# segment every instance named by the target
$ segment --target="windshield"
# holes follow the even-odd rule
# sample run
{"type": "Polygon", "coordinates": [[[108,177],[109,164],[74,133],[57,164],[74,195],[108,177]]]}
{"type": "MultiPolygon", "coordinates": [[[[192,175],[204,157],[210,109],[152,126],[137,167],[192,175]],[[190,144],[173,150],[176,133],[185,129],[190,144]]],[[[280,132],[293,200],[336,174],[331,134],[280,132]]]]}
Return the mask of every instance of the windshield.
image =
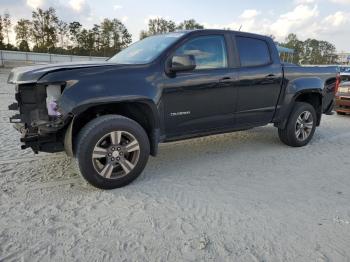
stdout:
{"type": "Polygon", "coordinates": [[[111,62],[122,64],[145,64],[151,62],[156,58],[168,47],[180,38],[185,33],[172,33],[166,34],[153,36],[146,38],[133,44],[120,52],[108,60],[111,62]]]}

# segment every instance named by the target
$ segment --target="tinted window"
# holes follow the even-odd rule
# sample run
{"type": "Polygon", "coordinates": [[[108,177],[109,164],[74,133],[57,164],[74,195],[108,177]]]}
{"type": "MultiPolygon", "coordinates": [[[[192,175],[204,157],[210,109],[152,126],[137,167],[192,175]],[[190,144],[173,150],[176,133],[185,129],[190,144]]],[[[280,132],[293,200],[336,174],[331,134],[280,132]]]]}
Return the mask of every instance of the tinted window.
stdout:
{"type": "Polygon", "coordinates": [[[223,68],[227,67],[227,56],[225,42],[225,38],[222,36],[202,36],[204,37],[199,37],[188,41],[176,51],[175,55],[192,55],[195,57],[196,65],[196,69],[210,69],[223,68]]]}
{"type": "Polygon", "coordinates": [[[270,55],[270,54],[267,43],[265,41],[257,39],[245,37],[236,37],[236,40],[239,53],[241,62],[241,66],[256,66],[269,64],[271,60],[270,55]]]}

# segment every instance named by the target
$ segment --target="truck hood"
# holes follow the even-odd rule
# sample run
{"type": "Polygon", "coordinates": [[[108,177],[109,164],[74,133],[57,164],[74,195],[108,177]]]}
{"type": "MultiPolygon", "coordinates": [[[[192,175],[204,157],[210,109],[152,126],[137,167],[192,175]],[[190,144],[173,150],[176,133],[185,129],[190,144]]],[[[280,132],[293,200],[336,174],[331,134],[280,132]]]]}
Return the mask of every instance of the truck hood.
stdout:
{"type": "Polygon", "coordinates": [[[14,68],[10,73],[8,79],[8,83],[15,84],[19,84],[32,83],[36,82],[41,78],[48,73],[65,70],[70,70],[84,68],[108,66],[116,65],[115,63],[101,62],[93,62],[77,62],[67,63],[51,64],[41,65],[29,66],[14,68]]]}

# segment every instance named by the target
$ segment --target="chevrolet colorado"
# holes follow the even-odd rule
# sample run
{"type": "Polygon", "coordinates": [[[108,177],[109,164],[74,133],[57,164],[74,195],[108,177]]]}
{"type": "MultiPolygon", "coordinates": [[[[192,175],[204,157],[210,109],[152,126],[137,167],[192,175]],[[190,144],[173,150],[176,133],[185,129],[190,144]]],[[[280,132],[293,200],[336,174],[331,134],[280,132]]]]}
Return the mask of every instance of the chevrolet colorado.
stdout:
{"type": "Polygon", "coordinates": [[[223,30],[195,30],[177,32],[149,37],[130,46],[105,62],[99,63],[77,63],[45,65],[17,68],[11,71],[8,82],[16,85],[16,102],[8,107],[20,112],[9,119],[22,134],[22,149],[31,147],[35,153],[64,151],[77,159],[82,176],[95,187],[109,189],[125,186],[134,180],[144,169],[150,155],[156,156],[159,143],[201,136],[243,130],[273,123],[282,142],[290,146],[299,147],[308,144],[321,120],[321,114],[332,111],[337,81],[337,67],[305,67],[281,64],[276,46],[271,38],[254,34],[223,30]]]}

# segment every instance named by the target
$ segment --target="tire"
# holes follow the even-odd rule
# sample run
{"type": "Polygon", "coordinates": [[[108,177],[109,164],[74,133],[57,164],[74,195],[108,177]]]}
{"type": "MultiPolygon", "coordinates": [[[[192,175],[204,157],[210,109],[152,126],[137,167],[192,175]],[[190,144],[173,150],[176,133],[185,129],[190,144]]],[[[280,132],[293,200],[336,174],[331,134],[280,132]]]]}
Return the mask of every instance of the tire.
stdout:
{"type": "Polygon", "coordinates": [[[279,139],[285,144],[289,146],[296,147],[301,147],[307,145],[311,140],[314,134],[316,127],[317,116],[314,107],[310,104],[302,102],[297,102],[290,116],[286,126],[284,129],[278,129],[279,139]]]}
{"type": "Polygon", "coordinates": [[[136,179],[143,171],[147,163],[150,152],[150,145],[148,137],[144,129],[135,121],[119,115],[106,115],[97,118],[88,123],[80,132],[78,136],[76,148],[76,156],[81,174],[90,184],[97,188],[104,189],[113,189],[122,187],[127,185],[136,179]]]}

